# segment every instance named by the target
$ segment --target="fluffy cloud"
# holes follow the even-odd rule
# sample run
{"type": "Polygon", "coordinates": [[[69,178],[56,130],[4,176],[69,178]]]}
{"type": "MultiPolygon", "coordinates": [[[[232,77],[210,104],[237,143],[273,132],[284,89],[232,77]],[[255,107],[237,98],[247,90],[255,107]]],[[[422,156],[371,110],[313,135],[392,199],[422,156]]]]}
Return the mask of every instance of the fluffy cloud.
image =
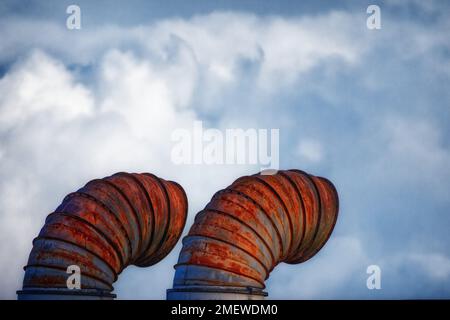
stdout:
{"type": "Polygon", "coordinates": [[[335,237],[331,243],[323,248],[319,258],[311,260],[303,265],[280,265],[272,274],[268,282],[270,290],[270,295],[272,298],[287,299],[307,299],[342,298],[349,295],[340,291],[342,287],[348,287],[352,284],[358,283],[361,287],[365,286],[365,270],[361,270],[361,266],[367,266],[370,264],[361,243],[358,239],[351,237],[345,236],[343,237],[335,237]],[[320,286],[316,285],[321,282],[320,286]]]}
{"type": "Polygon", "coordinates": [[[85,89],[82,85],[74,83],[72,75],[64,70],[64,66],[59,62],[50,59],[44,54],[37,52],[21,64],[16,66],[13,70],[0,80],[0,94],[1,98],[0,102],[1,106],[0,123],[2,132],[8,131],[16,126],[24,125],[37,115],[46,115],[50,121],[61,122],[66,122],[81,116],[88,116],[93,110],[93,101],[89,91],[85,89]],[[48,92],[54,92],[49,96],[48,92]]]}
{"type": "Polygon", "coordinates": [[[319,162],[322,160],[323,154],[323,149],[320,143],[317,141],[309,139],[302,139],[298,144],[298,153],[300,157],[307,161],[314,162],[319,162]]]}
{"type": "Polygon", "coordinates": [[[448,281],[450,277],[450,259],[444,255],[440,254],[430,253],[432,254],[412,254],[407,258],[414,263],[416,263],[423,268],[423,272],[439,281],[448,281]]]}
{"type": "MultiPolygon", "coordinates": [[[[31,242],[48,214],[66,194],[91,179],[122,171],[149,171],[182,184],[188,193],[190,208],[187,226],[216,190],[226,186],[239,176],[257,171],[257,166],[218,166],[196,165],[176,166],[170,162],[171,134],[175,128],[191,128],[194,120],[203,120],[206,127],[227,128],[280,128],[281,167],[299,167],[328,177],[336,183],[341,199],[341,214],[335,233],[318,257],[301,266],[280,265],[271,276],[267,286],[272,298],[308,298],[349,297],[350,290],[357,297],[403,297],[406,293],[388,285],[379,293],[369,293],[365,286],[367,265],[379,262],[391,283],[406,281],[400,270],[407,265],[412,274],[435,273],[425,278],[428,297],[443,296],[449,292],[436,290],[439,279],[448,279],[448,257],[444,254],[448,237],[448,194],[444,190],[448,190],[448,132],[445,126],[449,98],[440,79],[449,79],[445,67],[435,74],[437,64],[449,66],[448,57],[434,52],[450,47],[440,31],[447,22],[441,18],[431,25],[389,19],[389,13],[382,19],[399,27],[374,35],[365,29],[365,16],[359,12],[332,12],[320,15],[288,18],[273,16],[264,17],[232,12],[215,13],[184,19],[168,19],[137,27],[103,26],[72,32],[57,22],[8,18],[1,19],[0,62],[6,69],[0,81],[0,239],[3,246],[0,254],[1,298],[15,298],[14,291],[19,288],[31,242]],[[426,76],[416,80],[409,66],[412,62],[426,76]],[[435,254],[426,256],[426,242],[415,239],[427,239],[435,254]]],[[[121,298],[164,298],[166,288],[170,288],[179,245],[162,263],[149,270],[132,267],[121,276],[116,287],[121,298]]]]}

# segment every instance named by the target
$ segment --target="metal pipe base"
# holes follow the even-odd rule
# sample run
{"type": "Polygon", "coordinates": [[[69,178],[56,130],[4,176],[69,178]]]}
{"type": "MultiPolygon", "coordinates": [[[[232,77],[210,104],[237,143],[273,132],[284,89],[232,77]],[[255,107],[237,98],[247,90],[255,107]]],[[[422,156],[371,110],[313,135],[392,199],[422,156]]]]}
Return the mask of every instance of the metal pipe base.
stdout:
{"type": "Polygon", "coordinates": [[[235,287],[213,286],[184,286],[167,290],[167,300],[264,300],[269,294],[260,289],[249,287],[235,287]]]}
{"type": "Polygon", "coordinates": [[[57,289],[34,288],[30,289],[21,290],[17,291],[17,299],[20,300],[112,300],[116,298],[116,295],[111,293],[97,290],[79,290],[57,289]]]}

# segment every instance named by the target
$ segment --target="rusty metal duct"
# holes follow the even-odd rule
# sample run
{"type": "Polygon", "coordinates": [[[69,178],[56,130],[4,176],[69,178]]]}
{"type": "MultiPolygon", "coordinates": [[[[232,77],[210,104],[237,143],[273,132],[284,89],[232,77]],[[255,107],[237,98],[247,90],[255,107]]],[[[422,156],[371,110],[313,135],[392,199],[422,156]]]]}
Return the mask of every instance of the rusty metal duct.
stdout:
{"type": "Polygon", "coordinates": [[[118,173],[109,177],[90,181],[84,187],[66,196],[61,205],[46,218],[45,224],[34,242],[25,271],[23,290],[18,292],[18,299],[110,299],[115,297],[112,286],[123,269],[130,265],[145,267],[155,264],[167,255],[177,242],[185,225],[188,204],[185,192],[179,184],[159,178],[151,174],[118,173]],[[81,272],[81,289],[68,289],[66,281],[70,275],[66,273],[69,265],[78,265],[81,272]]]}
{"type": "Polygon", "coordinates": [[[298,170],[279,171],[274,175],[263,175],[259,174],[239,178],[232,185],[216,193],[204,209],[198,213],[188,235],[183,240],[183,246],[176,266],[173,288],[167,291],[167,299],[261,299],[268,294],[263,291],[265,287],[264,283],[275,266],[282,261],[291,264],[302,263],[316,254],[327,241],[334,227],[338,213],[338,196],[335,188],[331,182],[324,178],[313,176],[298,170]]]}

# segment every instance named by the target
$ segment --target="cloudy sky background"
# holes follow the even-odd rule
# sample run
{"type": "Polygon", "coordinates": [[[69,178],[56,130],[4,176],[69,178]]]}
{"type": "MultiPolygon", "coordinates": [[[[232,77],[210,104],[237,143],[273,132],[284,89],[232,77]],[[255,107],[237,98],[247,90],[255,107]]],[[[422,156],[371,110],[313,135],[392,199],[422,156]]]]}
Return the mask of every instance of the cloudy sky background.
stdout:
{"type": "MultiPolygon", "coordinates": [[[[306,298],[450,298],[450,70],[449,3],[445,1],[400,1],[378,2],[352,1],[268,2],[248,1],[126,1],[76,1],[82,12],[82,30],[70,31],[65,27],[67,1],[1,1],[0,6],[0,298],[14,299],[21,283],[32,240],[38,233],[47,214],[56,208],[66,194],[77,189],[90,179],[106,176],[118,171],[149,172],[179,182],[186,190],[190,203],[188,226],[214,193],[240,176],[258,171],[259,166],[175,165],[170,162],[171,134],[177,128],[192,128],[193,121],[202,120],[205,128],[280,128],[280,168],[297,168],[332,179],[340,195],[340,216],[332,237],[316,257],[302,265],[279,265],[266,283],[271,298],[301,299],[306,298]],[[382,30],[366,29],[367,6],[373,3],[381,6],[382,30]],[[380,265],[382,272],[382,290],[368,290],[366,268],[372,264],[380,265]]],[[[173,268],[180,248],[180,244],[158,265],[144,269],[129,266],[115,284],[117,296],[124,299],[163,299],[172,282],[173,268]]]]}

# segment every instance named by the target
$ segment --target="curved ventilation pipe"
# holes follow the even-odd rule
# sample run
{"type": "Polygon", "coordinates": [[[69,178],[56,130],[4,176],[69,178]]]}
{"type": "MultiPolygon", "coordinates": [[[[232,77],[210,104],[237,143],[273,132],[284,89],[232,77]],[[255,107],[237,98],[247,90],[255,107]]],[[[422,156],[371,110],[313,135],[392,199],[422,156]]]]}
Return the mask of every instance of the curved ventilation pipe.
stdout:
{"type": "Polygon", "coordinates": [[[34,242],[25,271],[23,290],[18,292],[18,299],[111,299],[115,297],[112,286],[123,269],[130,265],[145,267],[153,265],[165,257],[172,249],[178,240],[185,225],[188,204],[185,192],[179,184],[164,180],[148,173],[138,174],[118,173],[109,177],[90,181],[81,189],[66,196],[61,205],[46,218],[45,224],[34,242]],[[72,276],[70,266],[74,266],[80,270],[81,289],[68,287],[68,278],[72,276]]]}
{"type": "Polygon", "coordinates": [[[176,266],[173,288],[167,291],[167,299],[263,299],[266,295],[264,283],[275,266],[281,262],[292,264],[302,263],[316,254],[327,241],[334,227],[338,213],[338,195],[332,183],[326,179],[313,176],[298,170],[279,171],[274,175],[263,175],[259,174],[239,178],[232,185],[216,193],[204,209],[196,215],[195,221],[188,234],[183,240],[183,246],[176,266]]]}

